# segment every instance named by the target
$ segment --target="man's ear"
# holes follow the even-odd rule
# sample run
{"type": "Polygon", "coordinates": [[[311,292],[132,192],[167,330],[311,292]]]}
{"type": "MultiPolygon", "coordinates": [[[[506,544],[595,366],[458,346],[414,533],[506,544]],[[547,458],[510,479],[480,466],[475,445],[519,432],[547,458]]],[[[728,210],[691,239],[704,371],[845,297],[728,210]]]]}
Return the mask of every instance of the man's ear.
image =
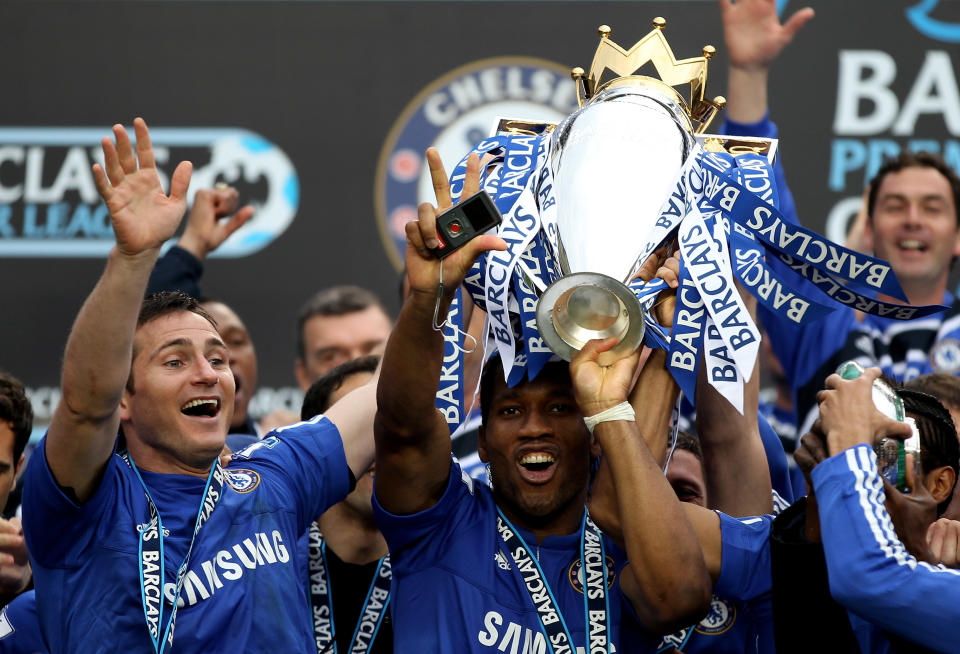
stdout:
{"type": "Polygon", "coordinates": [[[483,425],[480,425],[478,429],[478,439],[477,450],[479,458],[482,462],[487,463],[489,460],[487,455],[487,451],[485,439],[485,429],[483,425]]]}
{"type": "MultiPolygon", "coordinates": [[[[874,253],[874,236],[872,218],[871,216],[866,216],[865,220],[863,221],[862,232],[860,236],[860,246],[867,250],[867,253],[874,253]]],[[[854,243],[848,243],[847,246],[856,248],[858,244],[854,243]]]]}
{"type": "Polygon", "coordinates": [[[591,457],[595,459],[600,457],[602,454],[602,448],[599,442],[592,433],[590,436],[590,451],[591,457]]]}
{"type": "Polygon", "coordinates": [[[131,391],[127,388],[125,388],[121,396],[120,409],[120,418],[121,422],[128,421],[130,417],[131,391]]]}
{"type": "Polygon", "coordinates": [[[956,474],[951,466],[944,466],[934,470],[926,476],[925,485],[937,503],[939,504],[948,498],[952,496],[956,478],[956,474]]]}
{"type": "Polygon", "coordinates": [[[11,483],[10,492],[12,492],[16,486],[20,473],[22,469],[22,465],[25,459],[25,456],[22,452],[16,464],[14,474],[11,483]]]}
{"type": "Polygon", "coordinates": [[[295,361],[295,375],[299,385],[304,393],[310,388],[312,382],[309,378],[305,365],[302,359],[298,357],[295,361]]]}

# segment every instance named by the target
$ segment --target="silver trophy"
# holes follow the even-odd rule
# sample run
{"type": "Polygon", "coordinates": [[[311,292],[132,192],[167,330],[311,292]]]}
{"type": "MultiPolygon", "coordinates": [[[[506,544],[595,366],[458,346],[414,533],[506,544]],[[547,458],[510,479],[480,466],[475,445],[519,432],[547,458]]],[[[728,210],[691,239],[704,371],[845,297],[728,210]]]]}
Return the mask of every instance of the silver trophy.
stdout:
{"type": "Polygon", "coordinates": [[[538,329],[554,353],[568,360],[590,340],[617,336],[619,344],[599,357],[600,365],[607,365],[639,347],[643,340],[645,316],[639,301],[626,284],[641,262],[637,258],[648,249],[653,228],[697,139],[725,102],[721,96],[711,100],[703,99],[708,61],[716,51],[710,46],[703,48],[703,56],[677,62],[662,32],[666,20],[657,17],[653,30],[627,52],[610,39],[610,27],[599,28],[601,39],[588,76],[579,67],[573,70],[581,108],[558,125],[552,134],[549,164],[554,178],[557,207],[558,252],[561,277],[542,293],[536,311],[538,329]],[[661,79],[633,74],[646,63],[653,63],[661,79]],[[672,87],[689,83],[691,90],[689,103],[672,87]],[[607,70],[619,76],[603,83],[601,79],[607,70]]]}

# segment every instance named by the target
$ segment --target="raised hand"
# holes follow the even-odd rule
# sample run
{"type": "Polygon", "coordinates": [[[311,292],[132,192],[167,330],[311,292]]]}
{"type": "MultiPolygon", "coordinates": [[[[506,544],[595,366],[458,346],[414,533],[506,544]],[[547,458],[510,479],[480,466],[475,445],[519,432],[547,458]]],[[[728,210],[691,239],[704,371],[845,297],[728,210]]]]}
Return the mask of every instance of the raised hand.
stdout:
{"type": "Polygon", "coordinates": [[[10,598],[22,592],[28,585],[32,577],[32,573],[20,519],[16,517],[8,519],[0,519],[0,596],[10,598]]]}
{"type": "Polygon", "coordinates": [[[654,316],[662,327],[671,328],[674,313],[679,277],[680,253],[675,243],[671,248],[664,246],[654,251],[641,266],[634,277],[648,282],[655,277],[663,279],[667,284],[668,288],[660,292],[653,307],[654,316]],[[669,254],[672,248],[673,254],[669,254]]]}
{"type": "MultiPolygon", "coordinates": [[[[483,252],[489,250],[505,250],[507,246],[503,240],[493,235],[477,236],[465,246],[445,257],[441,262],[428,249],[438,247],[436,224],[437,215],[453,206],[448,180],[438,150],[430,148],[425,152],[437,201],[437,206],[425,202],[418,207],[418,220],[406,224],[407,245],[406,264],[411,291],[425,293],[435,293],[440,279],[440,270],[442,265],[444,287],[450,293],[458,287],[475,260],[483,252]]],[[[461,198],[465,198],[479,191],[480,162],[476,154],[469,157],[461,198]]]]}
{"type": "Polygon", "coordinates": [[[213,189],[202,189],[197,191],[183,234],[177,243],[201,261],[210,253],[217,249],[225,240],[248,221],[254,215],[254,209],[250,204],[237,211],[239,196],[238,192],[235,188],[222,184],[213,189]]]}
{"type": "Polygon", "coordinates": [[[806,7],[794,13],[786,23],[781,24],[777,12],[777,0],[719,0],[724,28],[725,40],[731,67],[747,70],[756,70],[767,69],[784,48],[790,43],[795,35],[814,15],[813,9],[806,7]]]}
{"type": "Polygon", "coordinates": [[[872,383],[882,375],[878,368],[872,367],[865,370],[864,374],[855,379],[846,380],[834,373],[825,380],[825,389],[817,394],[820,412],[820,421],[827,440],[830,456],[835,455],[846,449],[861,444],[873,445],[884,436],[904,439],[910,436],[911,430],[908,424],[887,417],[876,408],[872,398],[872,383]]]}
{"type": "Polygon", "coordinates": [[[570,373],[576,399],[584,416],[590,416],[626,401],[631,391],[640,354],[638,350],[624,356],[609,366],[598,365],[598,356],[615,346],[618,342],[614,336],[606,339],[589,341],[573,359],[570,364],[570,373]]]}
{"type": "Polygon", "coordinates": [[[146,122],[141,117],[134,120],[136,138],[136,153],[125,129],[119,123],[112,128],[117,145],[107,136],[102,141],[105,169],[98,164],[93,165],[94,181],[109,210],[118,248],[121,253],[132,256],[157,249],[175,233],[185,211],[186,198],[192,167],[189,162],[180,162],[171,177],[169,197],[165,194],[160,184],[146,122]]]}
{"type": "Polygon", "coordinates": [[[947,567],[956,568],[960,567],[960,522],[943,518],[929,525],[926,536],[927,543],[932,556],[936,562],[941,563],[947,567]]]}

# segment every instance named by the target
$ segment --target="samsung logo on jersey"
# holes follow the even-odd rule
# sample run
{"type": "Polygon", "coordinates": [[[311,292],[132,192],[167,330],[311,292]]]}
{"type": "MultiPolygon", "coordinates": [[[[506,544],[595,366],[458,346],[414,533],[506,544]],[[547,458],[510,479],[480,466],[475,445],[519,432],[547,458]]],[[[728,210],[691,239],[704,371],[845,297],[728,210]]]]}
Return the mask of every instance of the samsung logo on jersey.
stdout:
{"type": "MultiPolygon", "coordinates": [[[[191,606],[214,595],[227,582],[233,582],[242,578],[246,570],[253,570],[259,567],[275,564],[285,564],[290,561],[289,553],[278,530],[268,533],[258,532],[227,549],[220,550],[213,558],[202,562],[199,566],[191,564],[191,569],[185,575],[182,589],[178,603],[178,607],[191,606]]],[[[171,606],[176,588],[174,583],[166,583],[163,588],[167,606],[171,606]]]]}
{"type": "Polygon", "coordinates": [[[389,257],[399,270],[402,265],[405,243],[404,225],[417,217],[417,206],[424,201],[434,202],[434,197],[423,155],[427,147],[434,146],[439,150],[448,173],[475,144],[490,134],[497,120],[502,117],[558,122],[577,109],[575,87],[569,76],[569,69],[549,61],[524,57],[500,57],[476,61],[458,68],[429,84],[408,104],[390,130],[379,157],[375,187],[375,207],[379,230],[389,257]]]}
{"type": "MultiPolygon", "coordinates": [[[[538,626],[531,627],[522,625],[505,619],[502,614],[496,611],[487,611],[484,615],[481,628],[477,635],[478,644],[494,651],[505,652],[509,651],[513,654],[547,654],[548,650],[546,638],[538,626]]],[[[573,648],[577,654],[588,654],[586,648],[578,646],[573,648]]],[[[610,652],[617,652],[616,646],[610,642],[610,652]]]]}
{"type": "MultiPolygon", "coordinates": [[[[0,257],[105,257],[115,242],[108,212],[96,190],[91,170],[92,163],[104,161],[99,141],[110,134],[109,128],[0,128],[0,257]]],[[[232,128],[154,128],[150,129],[161,183],[168,189],[169,176],[180,161],[187,160],[195,164],[187,200],[191,202],[197,189],[212,188],[218,182],[226,182],[239,188],[241,200],[257,207],[254,217],[210,256],[218,257],[244,257],[260,250],[284,232],[294,218],[299,204],[299,181],[295,170],[287,155],[274,144],[253,132],[232,128]]]]}

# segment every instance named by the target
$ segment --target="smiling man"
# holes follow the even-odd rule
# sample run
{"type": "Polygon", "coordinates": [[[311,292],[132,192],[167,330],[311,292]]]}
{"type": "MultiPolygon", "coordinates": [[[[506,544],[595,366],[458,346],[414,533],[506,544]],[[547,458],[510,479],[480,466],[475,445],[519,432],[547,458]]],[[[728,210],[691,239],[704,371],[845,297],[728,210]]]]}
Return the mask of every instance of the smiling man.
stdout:
{"type": "Polygon", "coordinates": [[[883,166],[871,183],[868,204],[868,220],[865,236],[876,255],[890,262],[911,304],[935,304],[943,302],[952,261],[960,254],[960,216],[958,212],[957,199],[960,183],[955,172],[940,157],[923,152],[903,154],[883,166]]]}
{"type": "MultiPolygon", "coordinates": [[[[501,367],[492,363],[482,381],[483,426],[479,435],[479,455],[490,464],[492,488],[474,483],[452,458],[449,428],[434,402],[443,356],[443,334],[431,327],[437,301],[442,315],[466,272],[482,250],[503,249],[506,243],[493,236],[480,236],[439,262],[426,250],[436,242],[435,207],[421,204],[419,221],[408,224],[406,261],[411,288],[384,354],[375,430],[377,446],[374,513],[392,553],[394,652],[515,652],[640,651],[647,643],[641,627],[660,632],[699,618],[709,604],[709,578],[691,526],[643,439],[627,400],[637,366],[637,353],[604,368],[595,363],[600,352],[613,346],[613,339],[591,342],[569,366],[564,362],[549,363],[534,380],[507,387],[501,367]],[[636,459],[626,469],[614,455],[609,462],[613,484],[621,498],[624,550],[598,531],[584,511],[593,456],[598,455],[597,443],[616,453],[629,442],[639,443],[636,459]],[[436,291],[442,265],[443,293],[436,291]]],[[[437,151],[430,149],[427,155],[440,209],[451,207],[450,193],[437,151]]],[[[464,184],[464,198],[479,188],[479,160],[471,156],[464,184]]],[[[669,415],[670,402],[650,394],[649,412],[669,415]]],[[[647,362],[640,376],[658,374],[657,366],[647,362]]]]}
{"type": "Polygon", "coordinates": [[[171,176],[169,197],[161,187],[145,122],[136,119],[136,152],[123,126],[114,126],[115,141],[103,139],[104,166],[94,165],[94,179],[109,210],[116,240],[104,273],[74,322],[64,356],[61,398],[48,432],[31,457],[24,489],[24,528],[34,569],[38,615],[50,652],[78,653],[99,651],[162,652],[171,649],[176,625],[177,652],[234,651],[316,652],[310,618],[306,611],[294,546],[314,517],[345,497],[355,476],[367,470],[372,459],[373,386],[358,389],[322,416],[278,430],[238,454],[226,469],[217,463],[233,414],[235,383],[226,346],[211,315],[184,293],[164,293],[141,300],[161,245],[173,235],[184,211],[191,164],[181,163],[171,176]]]}
{"type": "Polygon", "coordinates": [[[960,253],[960,215],[958,209],[960,178],[941,158],[930,153],[903,153],[884,164],[871,182],[865,231],[866,243],[878,257],[888,260],[911,305],[942,304],[948,308],[941,313],[906,321],[872,315],[859,315],[852,308],[842,307],[820,322],[801,327],[769,311],[760,311],[775,352],[794,388],[800,433],[808,432],[817,412],[816,396],[823,380],[844,361],[856,360],[865,366],[877,365],[892,378],[903,381],[934,372],[960,374],[960,302],[946,289],[952,263],[960,253]]]}

